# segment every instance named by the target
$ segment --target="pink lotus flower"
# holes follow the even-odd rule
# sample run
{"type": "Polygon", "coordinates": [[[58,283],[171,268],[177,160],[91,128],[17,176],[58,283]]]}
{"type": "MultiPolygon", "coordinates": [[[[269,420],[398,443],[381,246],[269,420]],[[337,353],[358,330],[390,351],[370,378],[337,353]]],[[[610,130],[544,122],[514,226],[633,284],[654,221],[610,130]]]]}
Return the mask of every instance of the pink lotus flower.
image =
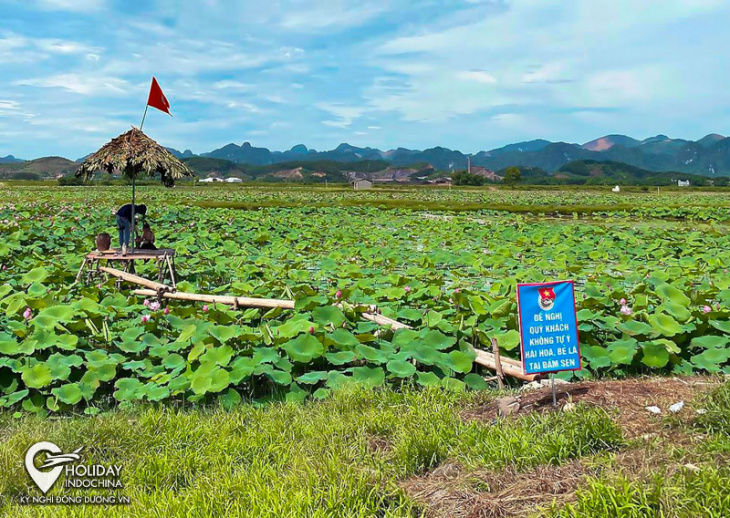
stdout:
{"type": "Polygon", "coordinates": [[[454,291],[455,294],[459,294],[460,293],[460,289],[458,288],[457,287],[454,291]]]}
{"type": "Polygon", "coordinates": [[[338,290],[335,295],[336,298],[339,299],[342,297],[342,291],[340,290],[338,290]]]}
{"type": "Polygon", "coordinates": [[[209,306],[207,305],[203,305],[202,310],[204,312],[208,312],[209,308],[209,306]]]}
{"type": "Polygon", "coordinates": [[[411,291],[411,287],[409,286],[405,286],[404,289],[405,292],[408,293],[411,291]]]}
{"type": "Polygon", "coordinates": [[[165,307],[164,309],[164,313],[165,315],[169,315],[170,312],[169,307],[165,307]]]}
{"type": "Polygon", "coordinates": [[[3,271],[7,270],[7,266],[3,264],[2,267],[2,269],[3,271]]]}
{"type": "Polygon", "coordinates": [[[147,299],[146,298],[143,302],[143,305],[147,307],[148,306],[150,305],[150,301],[147,299]]]}
{"type": "Polygon", "coordinates": [[[621,308],[620,311],[620,313],[624,315],[629,316],[633,314],[633,309],[628,306],[624,304],[621,308]]]}
{"type": "Polygon", "coordinates": [[[706,313],[708,313],[712,311],[712,309],[709,305],[705,305],[703,308],[703,312],[706,313]]]}
{"type": "Polygon", "coordinates": [[[626,299],[624,298],[623,297],[620,301],[620,304],[623,306],[625,306],[627,303],[626,299]]]}
{"type": "Polygon", "coordinates": [[[142,315],[141,320],[142,323],[147,323],[150,319],[149,315],[142,315]]]}
{"type": "Polygon", "coordinates": [[[158,301],[154,301],[149,304],[149,306],[150,310],[155,311],[156,311],[160,308],[160,304],[158,301]]]}
{"type": "Polygon", "coordinates": [[[309,331],[309,333],[313,335],[315,331],[314,327],[312,326],[310,326],[309,331]]]}
{"type": "Polygon", "coordinates": [[[23,316],[26,320],[30,320],[32,317],[32,311],[30,307],[27,307],[23,314],[23,316]]]}

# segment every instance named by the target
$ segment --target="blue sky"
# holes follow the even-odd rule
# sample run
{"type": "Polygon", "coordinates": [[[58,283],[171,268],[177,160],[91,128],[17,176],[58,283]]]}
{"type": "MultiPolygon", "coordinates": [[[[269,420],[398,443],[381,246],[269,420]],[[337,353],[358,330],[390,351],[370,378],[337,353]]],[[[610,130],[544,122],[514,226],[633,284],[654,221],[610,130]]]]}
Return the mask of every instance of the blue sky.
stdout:
{"type": "Polygon", "coordinates": [[[271,0],[264,2],[217,0],[1,0],[0,5],[0,156],[11,154],[25,158],[59,154],[74,159],[91,152],[116,135],[140,123],[151,77],[155,74],[172,105],[174,117],[151,111],[144,130],[165,145],[202,153],[232,142],[285,150],[299,143],[322,150],[346,141],[356,146],[425,148],[440,145],[471,153],[534,137],[581,143],[612,132],[642,138],[659,133],[695,140],[711,132],[730,133],[730,71],[724,56],[730,43],[730,3],[725,0],[386,0],[367,2],[348,0],[271,0]]]}

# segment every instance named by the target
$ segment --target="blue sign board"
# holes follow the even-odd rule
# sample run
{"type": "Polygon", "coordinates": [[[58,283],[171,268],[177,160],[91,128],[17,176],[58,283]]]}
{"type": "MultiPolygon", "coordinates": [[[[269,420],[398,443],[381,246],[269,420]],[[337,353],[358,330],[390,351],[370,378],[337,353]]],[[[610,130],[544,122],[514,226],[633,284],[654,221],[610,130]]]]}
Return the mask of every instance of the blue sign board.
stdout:
{"type": "Polygon", "coordinates": [[[519,321],[523,367],[525,374],[540,374],[581,369],[581,364],[573,280],[538,284],[517,284],[517,294],[519,321]]]}

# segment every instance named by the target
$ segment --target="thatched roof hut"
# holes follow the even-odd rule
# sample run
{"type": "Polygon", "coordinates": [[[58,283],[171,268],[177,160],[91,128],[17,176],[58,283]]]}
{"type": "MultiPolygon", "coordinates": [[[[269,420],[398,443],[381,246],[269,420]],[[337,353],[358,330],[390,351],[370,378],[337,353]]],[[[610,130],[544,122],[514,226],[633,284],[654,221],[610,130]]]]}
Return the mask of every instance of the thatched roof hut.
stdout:
{"type": "Polygon", "coordinates": [[[174,181],[187,176],[193,176],[193,171],[177,158],[169,151],[150,138],[137,128],[134,128],[112,140],[95,153],[86,158],[77,171],[76,176],[83,177],[85,181],[90,180],[96,171],[105,171],[111,173],[118,171],[124,176],[132,180],[144,175],[152,177],[159,173],[162,183],[169,187],[174,185],[174,181]]]}

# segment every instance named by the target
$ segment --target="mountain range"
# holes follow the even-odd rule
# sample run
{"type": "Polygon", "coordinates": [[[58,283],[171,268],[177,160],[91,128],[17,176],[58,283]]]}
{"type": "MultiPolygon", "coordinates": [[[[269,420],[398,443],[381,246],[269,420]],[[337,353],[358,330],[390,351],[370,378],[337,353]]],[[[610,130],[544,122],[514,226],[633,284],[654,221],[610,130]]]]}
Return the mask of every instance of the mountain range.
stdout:
{"type": "MultiPolygon", "coordinates": [[[[641,141],[624,135],[609,135],[581,144],[535,140],[516,143],[488,151],[481,151],[470,156],[472,165],[498,170],[511,166],[534,167],[553,173],[566,164],[576,160],[588,160],[621,162],[652,171],[673,171],[710,176],[730,175],[730,138],[717,134],[710,134],[697,141],[671,138],[665,135],[658,135],[641,141]]],[[[357,162],[365,160],[383,160],[394,166],[408,166],[414,164],[429,164],[439,171],[458,170],[467,168],[467,155],[459,151],[441,147],[418,150],[398,148],[387,151],[367,147],[361,148],[344,143],[329,151],[317,151],[300,144],[287,151],[276,151],[252,146],[248,141],[239,146],[233,143],[199,156],[227,160],[235,163],[254,165],[267,165],[293,161],[326,160],[341,162],[357,162]]],[[[194,156],[189,150],[182,152],[170,149],[177,156],[183,158],[194,156]]]]}
{"type": "MultiPolygon", "coordinates": [[[[714,177],[730,175],[730,138],[717,134],[710,134],[697,141],[671,138],[663,134],[640,140],[628,136],[612,134],[581,144],[549,141],[540,139],[510,144],[490,151],[482,151],[471,155],[471,164],[498,171],[510,166],[538,168],[553,174],[566,164],[578,160],[607,161],[619,162],[651,171],[670,171],[714,177]]],[[[420,150],[397,148],[386,151],[368,147],[358,147],[344,143],[329,151],[318,151],[299,144],[286,151],[273,151],[263,147],[254,147],[248,141],[240,145],[232,143],[215,150],[197,155],[188,149],[184,151],[168,148],[176,156],[183,159],[202,158],[224,160],[232,163],[253,166],[264,166],[294,162],[325,161],[345,163],[369,161],[383,161],[395,167],[402,167],[414,165],[429,166],[442,171],[453,171],[466,169],[468,156],[460,151],[441,147],[420,150]]],[[[0,164],[16,166],[24,162],[11,155],[0,159],[0,164]]]]}

